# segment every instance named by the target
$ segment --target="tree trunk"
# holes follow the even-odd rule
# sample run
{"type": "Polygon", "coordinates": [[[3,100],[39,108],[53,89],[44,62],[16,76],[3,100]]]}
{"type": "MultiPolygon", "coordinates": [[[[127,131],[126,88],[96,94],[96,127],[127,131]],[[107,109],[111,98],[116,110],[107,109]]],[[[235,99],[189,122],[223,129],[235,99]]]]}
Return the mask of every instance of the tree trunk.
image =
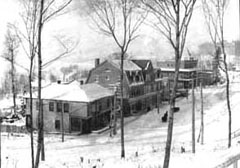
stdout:
{"type": "Polygon", "coordinates": [[[224,38],[223,29],[223,25],[221,28],[221,35],[222,39],[221,44],[223,54],[223,58],[224,70],[226,78],[226,91],[227,105],[229,117],[228,124],[228,148],[232,147],[231,146],[231,133],[232,127],[231,129],[232,121],[232,116],[230,100],[230,83],[228,71],[228,67],[226,59],[227,56],[225,50],[224,38]]]}
{"type": "Polygon", "coordinates": [[[11,50],[11,72],[12,86],[13,101],[13,106],[14,114],[16,114],[16,92],[15,89],[16,91],[15,86],[15,72],[14,61],[14,57],[13,50],[11,50]]]}
{"type": "Polygon", "coordinates": [[[122,49],[121,56],[121,72],[120,77],[121,97],[121,109],[120,113],[121,117],[121,158],[125,158],[124,140],[124,117],[123,102],[123,75],[124,71],[123,67],[124,61],[124,56],[125,54],[123,50],[122,49]]]}
{"type": "Polygon", "coordinates": [[[30,108],[30,133],[31,149],[31,154],[32,168],[34,168],[34,144],[33,139],[34,141],[33,136],[33,116],[32,118],[33,114],[32,95],[32,82],[31,84],[32,80],[32,59],[31,62],[29,76],[29,88],[30,100],[29,104],[30,108]]]}
{"type": "Polygon", "coordinates": [[[228,132],[228,148],[232,147],[231,146],[231,133],[232,117],[231,111],[230,98],[230,89],[229,91],[230,84],[228,70],[226,66],[228,65],[225,65],[226,69],[225,73],[226,77],[226,83],[227,81],[226,85],[226,89],[227,105],[229,115],[228,128],[229,129],[228,132]]]}
{"type": "MultiPolygon", "coordinates": [[[[61,130],[62,134],[62,142],[64,142],[64,112],[62,108],[61,115],[61,121],[62,127],[61,125],[62,132],[61,130]]],[[[61,105],[63,105],[62,102],[61,105]]]]}
{"type": "Polygon", "coordinates": [[[194,82],[194,77],[193,75],[192,84],[192,153],[195,153],[195,100],[194,87],[195,83],[194,82]]]}
{"type": "Polygon", "coordinates": [[[202,81],[200,84],[201,99],[201,142],[202,146],[204,142],[204,118],[203,103],[203,96],[202,85],[202,81]]]}
{"type": "Polygon", "coordinates": [[[170,157],[171,149],[172,137],[173,129],[174,117],[174,113],[173,109],[175,106],[175,101],[177,85],[177,82],[179,74],[180,60],[179,60],[175,66],[175,74],[173,88],[172,93],[170,99],[170,107],[168,121],[168,129],[166,145],[165,152],[164,163],[163,168],[167,168],[169,167],[170,157]]]}
{"type": "MultiPolygon", "coordinates": [[[[44,5],[44,0],[41,0],[40,5],[40,9],[38,27],[38,47],[38,94],[39,110],[38,121],[39,119],[38,141],[36,157],[35,168],[38,168],[39,166],[39,162],[41,150],[42,150],[42,154],[43,152],[43,117],[43,113],[41,95],[41,80],[42,72],[41,74],[42,68],[42,64],[41,47],[41,37],[43,24],[42,23],[43,16],[42,16],[44,5]]],[[[43,160],[44,160],[43,156],[42,159],[43,160]]]]}
{"type": "Polygon", "coordinates": [[[160,107],[159,102],[161,98],[160,97],[159,91],[157,91],[157,103],[156,101],[157,105],[157,112],[159,115],[160,111],[160,107]]]}
{"type": "Polygon", "coordinates": [[[113,116],[114,114],[113,125],[113,135],[116,135],[117,133],[116,128],[117,124],[117,120],[116,113],[117,112],[116,109],[117,105],[116,107],[117,102],[116,98],[117,100],[117,94],[116,96],[117,88],[114,94],[114,101],[113,106],[114,104],[114,109],[113,114],[114,112],[113,116]]]}
{"type": "Polygon", "coordinates": [[[166,145],[165,151],[165,155],[164,159],[163,168],[168,168],[169,166],[171,150],[172,136],[173,131],[174,113],[173,108],[175,105],[175,101],[177,85],[178,80],[181,57],[180,52],[180,33],[179,29],[180,19],[180,13],[179,11],[180,7],[179,0],[176,5],[176,26],[175,31],[176,39],[175,56],[175,72],[174,81],[173,85],[172,94],[170,98],[170,107],[168,121],[168,129],[166,145]]]}

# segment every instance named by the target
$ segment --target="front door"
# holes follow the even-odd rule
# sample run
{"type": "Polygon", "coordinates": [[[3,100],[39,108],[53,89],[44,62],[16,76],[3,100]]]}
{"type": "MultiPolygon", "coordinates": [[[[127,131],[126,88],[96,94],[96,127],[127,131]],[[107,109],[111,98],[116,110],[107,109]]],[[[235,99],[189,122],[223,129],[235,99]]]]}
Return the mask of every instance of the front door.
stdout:
{"type": "Polygon", "coordinates": [[[71,120],[71,131],[76,132],[81,132],[82,130],[82,120],[80,118],[76,118],[72,117],[70,120],[71,120]]]}

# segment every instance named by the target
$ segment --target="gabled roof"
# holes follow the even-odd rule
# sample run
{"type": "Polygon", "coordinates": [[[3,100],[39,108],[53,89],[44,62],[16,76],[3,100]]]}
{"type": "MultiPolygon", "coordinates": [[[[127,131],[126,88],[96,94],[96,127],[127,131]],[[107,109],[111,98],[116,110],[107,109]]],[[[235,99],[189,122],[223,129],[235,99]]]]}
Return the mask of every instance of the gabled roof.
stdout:
{"type": "MultiPolygon", "coordinates": [[[[69,101],[80,102],[90,102],[106,97],[113,96],[114,94],[113,92],[95,83],[83,85],[80,85],[78,82],[74,81],[74,82],[67,84],[58,84],[54,83],[42,89],[42,99],[55,100],[69,101]]],[[[37,92],[33,94],[33,98],[37,98],[37,92]]],[[[28,97],[30,96],[25,96],[28,97]]]]}
{"type": "Polygon", "coordinates": [[[145,69],[148,67],[151,62],[150,60],[131,60],[136,64],[140,67],[140,68],[145,69]]]}
{"type": "MultiPolygon", "coordinates": [[[[130,60],[124,60],[124,64],[123,62],[124,66],[124,70],[131,71],[141,71],[142,69],[130,60]]],[[[122,60],[110,60],[109,62],[113,64],[113,65],[119,69],[120,69],[121,61],[122,60]]]]}

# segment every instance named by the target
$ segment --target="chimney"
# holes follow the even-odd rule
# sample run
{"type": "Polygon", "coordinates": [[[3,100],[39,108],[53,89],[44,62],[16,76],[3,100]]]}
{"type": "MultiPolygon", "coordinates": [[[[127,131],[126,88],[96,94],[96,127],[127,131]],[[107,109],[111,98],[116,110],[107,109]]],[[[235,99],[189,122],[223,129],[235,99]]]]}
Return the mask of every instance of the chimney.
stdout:
{"type": "Polygon", "coordinates": [[[61,80],[57,80],[57,84],[61,84],[61,80]]]}
{"type": "Polygon", "coordinates": [[[97,67],[100,63],[100,59],[98,58],[96,58],[95,61],[95,67],[97,67]]]}
{"type": "Polygon", "coordinates": [[[80,85],[83,85],[84,83],[84,81],[82,80],[80,80],[80,85]]]}

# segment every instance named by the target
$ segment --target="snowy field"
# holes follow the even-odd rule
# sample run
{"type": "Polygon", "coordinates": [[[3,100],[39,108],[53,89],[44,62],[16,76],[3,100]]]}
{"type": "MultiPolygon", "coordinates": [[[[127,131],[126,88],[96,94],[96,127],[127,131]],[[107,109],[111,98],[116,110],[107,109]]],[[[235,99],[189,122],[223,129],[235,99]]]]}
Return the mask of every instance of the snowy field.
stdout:
{"type": "MultiPolygon", "coordinates": [[[[162,167],[164,155],[165,142],[167,133],[167,123],[161,123],[161,117],[169,107],[167,104],[161,106],[159,115],[156,109],[140,116],[134,116],[125,118],[125,146],[126,158],[123,160],[120,159],[120,129],[115,137],[109,137],[109,132],[107,131],[101,134],[93,134],[77,136],[66,135],[65,142],[61,143],[61,135],[53,135],[45,134],[45,143],[46,161],[40,163],[40,168],[86,168],[91,167],[116,168],[158,168],[162,167]]],[[[227,150],[228,122],[228,114],[226,106],[225,85],[220,85],[207,87],[203,89],[204,99],[204,119],[205,125],[204,144],[196,143],[196,154],[191,154],[191,94],[188,98],[181,98],[177,100],[176,106],[180,106],[180,111],[175,113],[172,149],[170,164],[170,168],[212,168],[229,157],[240,153],[240,130],[240,121],[239,123],[240,114],[238,111],[240,108],[240,84],[235,74],[234,81],[231,85],[232,127],[233,137],[232,148],[227,150]],[[185,148],[186,152],[181,154],[181,146],[185,148]]],[[[17,134],[9,135],[2,132],[2,168],[26,168],[31,167],[30,148],[30,136],[26,134],[17,134]]],[[[196,141],[200,130],[200,90],[198,87],[195,92],[196,94],[196,141]]],[[[35,147],[37,143],[35,134],[35,147]]]]}

